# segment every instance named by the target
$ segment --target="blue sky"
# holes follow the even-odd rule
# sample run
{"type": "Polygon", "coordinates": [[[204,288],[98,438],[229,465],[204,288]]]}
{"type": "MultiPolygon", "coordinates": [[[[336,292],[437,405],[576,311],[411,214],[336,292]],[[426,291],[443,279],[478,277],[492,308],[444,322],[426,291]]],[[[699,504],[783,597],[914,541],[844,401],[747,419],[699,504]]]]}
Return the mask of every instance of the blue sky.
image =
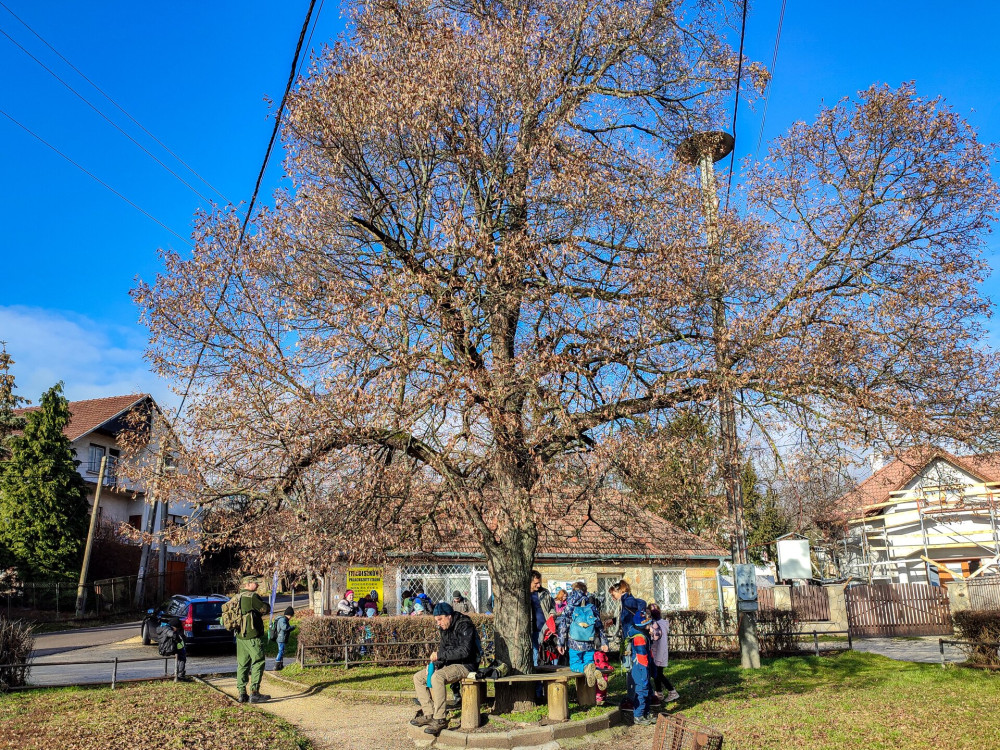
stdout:
{"type": "MultiPolygon", "coordinates": [[[[147,390],[164,403],[175,403],[167,385],[153,378],[143,361],[144,333],[128,295],[137,278],[151,279],[158,270],[157,247],[189,251],[182,242],[0,115],[0,221],[0,338],[14,357],[19,393],[32,399],[60,378],[73,400],[147,390]]],[[[1,0],[8,7],[234,203],[249,200],[273,121],[269,99],[280,98],[308,0],[145,3],[1,0]]],[[[894,85],[913,79],[921,95],[941,95],[973,123],[984,141],[1000,142],[1000,72],[995,60],[1000,4],[973,0],[948,8],[922,0],[905,4],[885,1],[822,3],[788,0],[764,130],[765,142],[797,120],[810,120],[819,108],[879,81],[894,85]]],[[[0,108],[184,237],[188,235],[195,210],[208,204],[169,174],[0,33],[0,108]]],[[[223,200],[137,129],[1,6],[0,28],[98,106],[206,197],[223,200]]],[[[745,53],[770,66],[782,0],[760,0],[750,6],[745,53]]],[[[756,150],[763,101],[750,108],[741,102],[737,133],[737,159],[756,150]]],[[[311,44],[314,51],[344,28],[339,2],[326,0],[311,44]]],[[[273,159],[262,194],[265,199],[281,177],[281,152],[273,159]]],[[[1000,298],[1000,281],[993,277],[985,287],[991,297],[1000,298]]],[[[993,321],[990,338],[1000,341],[1000,323],[993,321]]]]}

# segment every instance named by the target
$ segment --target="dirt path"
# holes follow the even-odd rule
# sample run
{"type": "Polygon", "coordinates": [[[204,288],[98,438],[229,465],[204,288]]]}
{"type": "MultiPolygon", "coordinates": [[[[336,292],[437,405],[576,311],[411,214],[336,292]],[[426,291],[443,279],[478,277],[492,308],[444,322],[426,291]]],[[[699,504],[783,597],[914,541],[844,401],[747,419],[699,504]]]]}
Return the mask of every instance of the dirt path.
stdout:
{"type": "MultiPolygon", "coordinates": [[[[413,716],[415,710],[411,706],[365,702],[352,703],[307,686],[291,687],[287,683],[267,678],[266,672],[262,691],[271,695],[271,700],[258,707],[294,725],[311,740],[318,750],[370,750],[374,748],[389,750],[414,750],[414,744],[405,731],[407,723],[413,716]]],[[[207,679],[206,682],[234,698],[237,694],[235,677],[207,679]]]]}

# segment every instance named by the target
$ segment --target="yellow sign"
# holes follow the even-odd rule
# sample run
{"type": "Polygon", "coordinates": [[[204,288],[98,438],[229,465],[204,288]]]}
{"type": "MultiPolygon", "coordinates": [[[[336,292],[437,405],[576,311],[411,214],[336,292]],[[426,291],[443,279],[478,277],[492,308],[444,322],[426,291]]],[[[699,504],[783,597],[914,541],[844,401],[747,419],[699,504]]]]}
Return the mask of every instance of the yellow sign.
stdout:
{"type": "Polygon", "coordinates": [[[354,591],[355,602],[367,596],[374,590],[378,595],[378,609],[380,613],[385,605],[383,586],[383,569],[379,567],[348,567],[346,581],[346,588],[354,591]]]}

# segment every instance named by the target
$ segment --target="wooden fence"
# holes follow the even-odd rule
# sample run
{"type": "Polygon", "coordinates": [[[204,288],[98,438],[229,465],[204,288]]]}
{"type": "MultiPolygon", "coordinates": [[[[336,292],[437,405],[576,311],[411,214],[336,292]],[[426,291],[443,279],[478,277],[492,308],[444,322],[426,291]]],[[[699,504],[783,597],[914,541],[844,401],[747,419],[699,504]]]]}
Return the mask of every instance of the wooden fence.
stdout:
{"type": "Polygon", "coordinates": [[[798,613],[799,619],[806,622],[819,621],[830,621],[830,615],[829,596],[827,588],[818,586],[794,586],[790,588],[791,606],[792,610],[798,613]]]}
{"type": "Polygon", "coordinates": [[[771,610],[775,609],[774,589],[767,587],[758,587],[758,607],[762,610],[771,610]]]}
{"type": "Polygon", "coordinates": [[[975,578],[967,582],[970,610],[989,610],[1000,609],[1000,577],[994,576],[987,578],[975,578]]]}
{"type": "Polygon", "coordinates": [[[862,584],[846,587],[845,596],[850,633],[854,636],[916,636],[949,635],[953,632],[948,597],[944,588],[925,584],[862,584]]]}

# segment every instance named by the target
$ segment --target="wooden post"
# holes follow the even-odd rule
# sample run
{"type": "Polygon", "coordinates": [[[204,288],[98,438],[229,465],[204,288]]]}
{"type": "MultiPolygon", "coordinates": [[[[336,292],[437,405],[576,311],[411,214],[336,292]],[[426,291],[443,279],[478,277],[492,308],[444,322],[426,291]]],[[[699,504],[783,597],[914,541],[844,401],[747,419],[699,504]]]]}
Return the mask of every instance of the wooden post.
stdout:
{"type": "Polygon", "coordinates": [[[113,663],[112,675],[111,684],[111,689],[115,689],[117,679],[118,657],[115,657],[113,663]]]}
{"type": "Polygon", "coordinates": [[[480,725],[480,684],[473,680],[463,679],[461,683],[461,728],[465,730],[477,729],[480,725]]]}
{"type": "MultiPolygon", "coordinates": [[[[100,497],[106,470],[107,456],[102,457],[99,469],[87,539],[86,540],[83,561],[78,586],[76,604],[76,617],[81,618],[85,615],[86,593],[86,580],[88,573],[92,549],[98,518],[100,497]]],[[[57,587],[57,603],[59,593],[57,587]]]]}
{"type": "Polygon", "coordinates": [[[576,684],[577,704],[582,707],[585,706],[596,706],[596,685],[588,685],[585,675],[576,678],[576,684]]]}
{"type": "Polygon", "coordinates": [[[568,721],[569,717],[568,694],[568,679],[548,681],[548,717],[551,722],[561,722],[568,721]]]}

